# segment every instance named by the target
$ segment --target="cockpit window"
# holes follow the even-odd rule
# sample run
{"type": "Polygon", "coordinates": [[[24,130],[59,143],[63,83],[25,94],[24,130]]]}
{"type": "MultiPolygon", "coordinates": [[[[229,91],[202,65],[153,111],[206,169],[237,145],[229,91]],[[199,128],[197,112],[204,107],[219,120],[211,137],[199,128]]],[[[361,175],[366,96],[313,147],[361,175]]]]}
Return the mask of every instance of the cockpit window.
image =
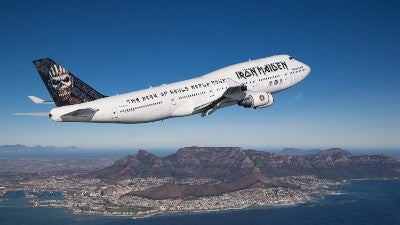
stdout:
{"type": "Polygon", "coordinates": [[[289,55],[289,60],[293,60],[294,59],[290,56],[289,55]]]}

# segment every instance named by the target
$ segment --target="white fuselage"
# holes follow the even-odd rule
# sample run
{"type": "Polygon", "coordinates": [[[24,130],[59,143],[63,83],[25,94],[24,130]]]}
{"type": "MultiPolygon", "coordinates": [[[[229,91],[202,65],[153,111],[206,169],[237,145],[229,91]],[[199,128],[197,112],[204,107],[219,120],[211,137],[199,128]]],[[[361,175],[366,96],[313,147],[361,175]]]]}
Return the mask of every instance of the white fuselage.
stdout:
{"type": "MultiPolygon", "coordinates": [[[[272,94],[286,89],[291,87],[303,80],[310,72],[310,67],[286,55],[277,55],[256,60],[252,60],[223,68],[207,74],[200,77],[128,93],[104,98],[79,104],[53,108],[49,114],[54,121],[67,122],[87,122],[110,123],[139,123],[150,122],[175,117],[187,116],[201,112],[200,110],[221,98],[227,89],[231,87],[236,83],[246,86],[248,92],[263,92],[272,94]],[[90,117],[75,117],[71,119],[62,118],[61,116],[80,109],[88,109],[88,107],[97,111],[90,117]]],[[[219,108],[225,107],[233,104],[222,104],[219,108]]]]}

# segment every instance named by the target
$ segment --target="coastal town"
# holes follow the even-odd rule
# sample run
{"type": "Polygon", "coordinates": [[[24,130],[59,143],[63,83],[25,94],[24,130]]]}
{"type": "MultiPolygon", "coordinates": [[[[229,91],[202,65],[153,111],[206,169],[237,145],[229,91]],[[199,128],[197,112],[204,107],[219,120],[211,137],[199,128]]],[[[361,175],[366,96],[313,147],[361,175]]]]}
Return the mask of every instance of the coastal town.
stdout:
{"type": "Polygon", "coordinates": [[[279,178],[294,185],[299,188],[294,189],[277,187],[264,189],[260,188],[253,188],[235,191],[216,196],[184,199],[167,199],[161,200],[139,197],[132,194],[138,191],[168,183],[182,183],[192,185],[196,185],[208,183],[220,182],[212,179],[196,179],[192,178],[183,180],[177,180],[171,177],[161,178],[142,178],[126,179],[113,184],[103,182],[99,179],[93,179],[65,176],[52,176],[47,178],[37,179],[22,182],[15,186],[8,187],[8,191],[23,191],[28,199],[30,206],[37,207],[64,207],[76,213],[84,213],[108,215],[129,215],[137,217],[143,217],[162,213],[185,212],[196,212],[214,210],[237,209],[249,207],[293,205],[311,200],[310,194],[318,191],[322,188],[334,185],[338,185],[339,183],[327,180],[319,179],[313,176],[296,176],[279,178]],[[44,201],[38,197],[38,193],[45,193],[50,194],[58,193],[57,198],[47,197],[44,201]]]}
{"type": "Polygon", "coordinates": [[[379,155],[355,155],[340,149],[330,149],[311,155],[282,155],[233,147],[220,148],[202,147],[187,147],[163,158],[140,149],[136,155],[129,155],[119,159],[107,157],[79,158],[0,158],[0,207],[5,206],[12,195],[22,196],[24,206],[39,207],[55,207],[64,208],[76,213],[87,214],[143,217],[168,213],[200,212],[258,207],[272,207],[294,205],[315,200],[320,196],[333,194],[338,186],[351,179],[383,178],[397,178],[400,166],[399,161],[392,157],[379,155]]]}

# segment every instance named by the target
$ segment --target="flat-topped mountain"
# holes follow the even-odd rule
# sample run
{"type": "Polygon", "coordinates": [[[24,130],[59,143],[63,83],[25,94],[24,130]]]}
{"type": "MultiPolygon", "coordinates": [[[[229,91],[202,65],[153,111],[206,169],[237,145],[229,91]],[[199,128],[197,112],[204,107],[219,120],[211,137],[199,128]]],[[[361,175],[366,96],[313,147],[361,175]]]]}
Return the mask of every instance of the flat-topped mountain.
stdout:
{"type": "Polygon", "coordinates": [[[334,179],[336,180],[370,178],[384,178],[400,177],[400,162],[392,157],[381,155],[354,155],[347,151],[340,149],[330,149],[321,151],[317,154],[305,155],[281,155],[262,151],[250,150],[244,150],[238,147],[187,147],[179,149],[176,153],[162,158],[140,149],[136,155],[130,155],[118,160],[112,165],[103,169],[93,172],[90,176],[113,182],[119,180],[138,177],[168,177],[183,178],[194,177],[201,178],[203,177],[226,180],[235,180],[248,174],[256,168],[260,169],[261,173],[269,177],[278,177],[296,175],[314,175],[320,178],[334,179]]]}
{"type": "Polygon", "coordinates": [[[176,153],[170,155],[162,158],[140,149],[136,155],[130,155],[118,160],[111,166],[95,172],[93,175],[99,178],[103,178],[109,180],[118,180],[136,177],[174,177],[178,178],[195,177],[204,177],[229,179],[245,175],[254,169],[254,165],[242,149],[237,147],[220,147],[216,148],[202,147],[188,147],[179,149],[176,153]]]}

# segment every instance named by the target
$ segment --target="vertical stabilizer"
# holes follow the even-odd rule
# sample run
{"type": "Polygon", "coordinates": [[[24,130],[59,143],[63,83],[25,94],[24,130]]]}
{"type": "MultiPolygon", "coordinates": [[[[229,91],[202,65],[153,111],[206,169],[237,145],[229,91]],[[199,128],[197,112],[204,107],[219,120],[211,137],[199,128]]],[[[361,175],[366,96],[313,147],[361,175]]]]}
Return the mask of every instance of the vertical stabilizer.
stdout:
{"type": "Polygon", "coordinates": [[[95,100],[101,98],[106,97],[95,90],[85,83],[61,66],[56,63],[52,60],[48,58],[44,58],[42,59],[34,60],[33,63],[35,66],[45,85],[53,99],[57,107],[68,105],[72,105],[95,100]]]}

